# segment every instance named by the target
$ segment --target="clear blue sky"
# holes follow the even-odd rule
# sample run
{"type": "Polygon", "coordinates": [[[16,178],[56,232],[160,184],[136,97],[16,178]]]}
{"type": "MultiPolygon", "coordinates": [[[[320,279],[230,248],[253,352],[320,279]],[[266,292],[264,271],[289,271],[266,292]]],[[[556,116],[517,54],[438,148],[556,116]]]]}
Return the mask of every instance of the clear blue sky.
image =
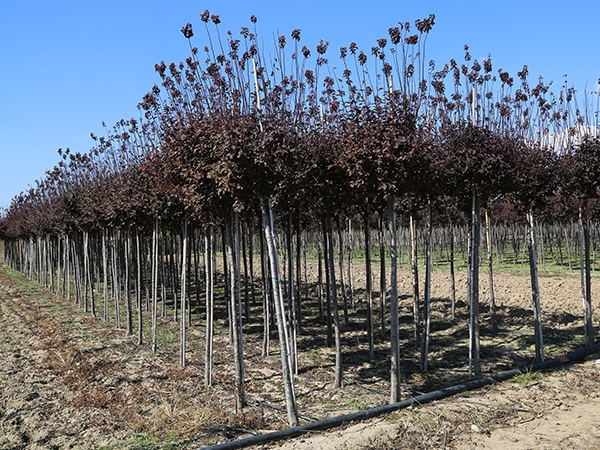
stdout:
{"type": "Polygon", "coordinates": [[[597,0],[583,0],[570,2],[511,0],[488,2],[449,0],[341,1],[305,0],[294,2],[263,0],[178,1],[134,0],[114,1],[24,0],[3,2],[0,8],[0,207],[7,207],[14,196],[31,186],[59,161],[58,147],[86,153],[92,146],[90,133],[102,135],[102,120],[110,126],[119,120],[138,116],[136,105],[159,79],[153,68],[156,62],[182,61],[189,53],[189,46],[179,30],[189,21],[195,26],[194,44],[200,47],[206,44],[199,15],[206,9],[222,18],[221,30],[239,33],[240,27],[249,25],[249,16],[255,13],[266,50],[272,46],[273,33],[287,34],[296,27],[302,29],[302,42],[314,49],[320,38],[331,42],[329,58],[333,62],[339,54],[338,48],[354,41],[365,50],[376,44],[376,38],[387,37],[387,29],[399,23],[436,14],[436,23],[429,37],[427,58],[442,64],[452,58],[462,61],[464,44],[470,44],[472,56],[478,58],[491,54],[495,70],[501,67],[513,74],[527,64],[533,81],[541,74],[546,81],[553,80],[557,89],[563,82],[565,73],[578,91],[596,89],[600,71],[598,44],[600,40],[600,6],[597,0]]]}

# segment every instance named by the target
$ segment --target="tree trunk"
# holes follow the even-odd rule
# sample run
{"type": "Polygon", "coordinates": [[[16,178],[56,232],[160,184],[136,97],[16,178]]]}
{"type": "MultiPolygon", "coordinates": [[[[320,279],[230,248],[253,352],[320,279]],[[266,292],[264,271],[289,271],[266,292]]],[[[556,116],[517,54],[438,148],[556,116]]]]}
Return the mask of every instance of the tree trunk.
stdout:
{"type": "Polygon", "coordinates": [[[269,277],[266,258],[265,243],[265,238],[263,233],[260,233],[261,270],[262,279],[263,317],[263,336],[262,357],[269,356],[270,352],[270,326],[271,320],[270,313],[271,309],[270,306],[271,302],[270,300],[269,277]]]}
{"type": "Polygon", "coordinates": [[[565,241],[567,250],[567,254],[569,269],[570,272],[572,272],[572,265],[570,241],[567,230],[566,226],[564,230],[565,236],[565,241]]]}
{"type": "Polygon", "coordinates": [[[139,229],[137,227],[135,233],[136,240],[136,301],[138,317],[138,345],[143,345],[143,312],[141,292],[141,267],[142,263],[141,258],[139,229]]]}
{"type": "Polygon", "coordinates": [[[89,233],[85,230],[86,243],[85,247],[86,269],[86,275],[87,283],[89,288],[90,296],[90,311],[93,318],[97,317],[96,312],[95,298],[94,285],[94,279],[92,273],[92,266],[90,257],[89,240],[89,233]]]}
{"type": "Polygon", "coordinates": [[[456,289],[455,266],[455,233],[454,226],[450,223],[450,253],[449,257],[450,263],[451,292],[451,316],[452,320],[455,320],[456,300],[456,289]]]}
{"type": "Polygon", "coordinates": [[[294,264],[295,263],[294,254],[292,234],[292,218],[291,214],[288,214],[287,219],[286,235],[287,251],[288,256],[287,260],[288,270],[287,296],[288,300],[288,311],[290,323],[290,346],[292,367],[292,371],[297,375],[297,329],[296,310],[294,264]]]}
{"type": "Polygon", "coordinates": [[[180,309],[180,365],[185,368],[186,365],[186,322],[187,324],[186,316],[187,284],[187,279],[188,255],[187,251],[188,243],[188,225],[187,220],[184,219],[182,226],[182,251],[181,258],[182,256],[181,273],[181,291],[180,300],[181,304],[180,309]]]}
{"type": "Polygon", "coordinates": [[[579,207],[580,241],[583,247],[581,252],[582,290],[584,329],[585,345],[590,347],[594,342],[594,332],[592,320],[591,274],[590,255],[590,247],[589,224],[587,206],[587,199],[581,199],[579,207]]]}
{"type": "MultiPolygon", "coordinates": [[[[74,274],[76,293],[76,300],[79,307],[85,310],[84,297],[82,291],[81,263],[80,256],[80,245],[78,233],[75,231],[73,239],[73,252],[74,274]]],[[[33,276],[39,281],[40,266],[41,266],[39,258],[39,246],[38,244],[34,250],[36,254],[36,259],[33,276]]]]}
{"type": "Polygon", "coordinates": [[[325,216],[327,235],[327,255],[329,270],[329,290],[331,293],[331,301],[333,317],[333,327],[335,343],[335,352],[336,356],[335,367],[335,375],[334,388],[341,388],[343,384],[343,369],[341,343],[341,334],[339,316],[339,311],[337,297],[337,290],[335,272],[334,254],[333,245],[333,233],[330,215],[327,210],[325,216]]]}
{"type": "MultiPolygon", "coordinates": [[[[153,223],[152,244],[152,318],[152,351],[157,352],[157,330],[158,286],[158,275],[159,253],[159,247],[158,236],[159,232],[158,219],[154,219],[153,223]]],[[[164,303],[164,296],[163,301],[164,303]]]]}
{"type": "Polygon", "coordinates": [[[248,221],[248,246],[249,266],[250,286],[250,290],[252,302],[253,305],[256,305],[256,296],[254,286],[254,240],[253,229],[252,225],[253,219],[248,221]]]}
{"type": "Polygon", "coordinates": [[[246,246],[246,238],[247,234],[245,231],[245,226],[242,225],[241,230],[241,238],[242,258],[244,278],[244,305],[245,319],[246,323],[250,323],[250,306],[249,283],[249,278],[247,257],[246,246]]]}
{"type": "Polygon", "coordinates": [[[354,280],[352,267],[353,255],[353,247],[354,243],[352,233],[352,221],[350,217],[348,220],[348,236],[347,243],[348,257],[347,270],[348,290],[350,298],[350,303],[352,308],[355,309],[354,286],[354,280]]]}
{"type": "Polygon", "coordinates": [[[332,311],[331,302],[331,275],[329,255],[329,245],[328,232],[326,222],[326,220],[323,220],[323,254],[325,273],[326,310],[327,332],[327,345],[329,348],[333,347],[333,340],[334,342],[333,333],[332,311]]]}
{"type": "Polygon", "coordinates": [[[487,246],[488,267],[489,283],[490,316],[491,333],[494,335],[498,332],[498,324],[497,311],[495,301],[493,271],[492,233],[492,229],[488,210],[486,208],[485,213],[485,222],[487,246]]]}
{"type": "Polygon", "coordinates": [[[133,328],[133,316],[131,296],[130,263],[131,261],[131,240],[130,231],[128,227],[125,236],[125,246],[124,253],[125,265],[124,272],[125,270],[124,292],[126,303],[126,312],[127,318],[126,334],[131,336],[133,328]]]}
{"type": "Polygon", "coordinates": [[[379,223],[379,242],[380,264],[380,298],[381,320],[381,330],[383,337],[385,334],[386,310],[386,280],[385,257],[385,231],[383,221],[383,214],[381,213],[379,223]]]}
{"type": "Polygon", "coordinates": [[[338,231],[338,236],[339,252],[338,259],[340,278],[340,289],[342,294],[343,302],[344,321],[347,328],[349,326],[348,303],[347,299],[346,288],[344,273],[344,245],[343,232],[340,221],[338,216],[336,219],[336,224],[338,231]]]}
{"type": "Polygon", "coordinates": [[[366,283],[366,293],[367,315],[367,332],[369,344],[369,357],[372,361],[374,358],[374,330],[373,321],[372,280],[371,257],[370,228],[369,214],[365,212],[364,217],[365,250],[365,261],[366,283]]]}
{"type": "MultiPolygon", "coordinates": [[[[295,216],[296,242],[296,285],[295,308],[296,332],[299,336],[302,332],[302,307],[301,309],[302,298],[302,237],[300,216],[299,209],[295,216]]],[[[296,361],[298,357],[296,348],[296,361]]],[[[297,360],[296,362],[296,369],[297,367],[297,360]]]]}
{"type": "Polygon", "coordinates": [[[110,245],[112,264],[112,280],[113,294],[115,305],[114,304],[115,312],[115,324],[116,328],[121,328],[120,317],[120,284],[118,266],[117,264],[118,260],[117,256],[118,250],[118,241],[115,236],[115,232],[113,228],[110,234],[110,245]]]}
{"type": "MultiPolygon", "coordinates": [[[[195,305],[199,308],[200,304],[200,271],[201,261],[200,263],[199,237],[197,231],[193,227],[192,236],[192,242],[191,251],[193,255],[194,283],[193,281],[195,295],[194,300],[195,305]]],[[[189,302],[188,316],[189,318],[188,324],[191,328],[192,324],[192,311],[191,298],[189,302]]],[[[190,280],[191,278],[191,267],[190,269],[190,280]]],[[[190,285],[190,295],[192,290],[190,285]]],[[[192,264],[191,259],[190,255],[190,264],[192,264]]]]}
{"type": "Polygon", "coordinates": [[[413,297],[413,332],[415,341],[418,345],[420,338],[421,319],[420,316],[420,298],[419,287],[418,264],[418,245],[416,225],[412,210],[409,217],[410,224],[411,252],[411,267],[412,275],[413,297]]]}
{"type": "Polygon", "coordinates": [[[65,267],[66,289],[66,298],[70,301],[71,278],[70,255],[71,240],[69,235],[65,235],[65,267]]]}
{"type": "Polygon", "coordinates": [[[536,352],[535,362],[541,362],[545,359],[544,354],[543,331],[542,327],[541,304],[538,277],[535,231],[535,225],[533,212],[530,210],[527,214],[527,219],[529,231],[529,245],[530,273],[532,292],[534,319],[535,350],[536,352]]]}
{"type": "Polygon", "coordinates": [[[470,273],[469,306],[469,330],[470,334],[469,339],[469,373],[471,379],[474,376],[481,376],[480,359],[480,344],[479,321],[479,255],[480,233],[480,196],[476,188],[473,188],[472,197],[471,232],[470,240],[471,244],[470,273]]]}
{"type": "Polygon", "coordinates": [[[206,287],[206,334],[205,357],[205,377],[204,382],[206,387],[212,386],[213,347],[214,325],[214,299],[213,274],[214,272],[212,264],[213,252],[213,227],[210,225],[204,229],[205,249],[205,265],[206,287]]]}
{"type": "Polygon", "coordinates": [[[425,243],[426,257],[424,304],[424,319],[425,323],[422,342],[421,365],[421,369],[426,372],[428,368],[428,358],[431,322],[431,258],[432,222],[432,212],[430,199],[428,197],[427,202],[427,226],[425,243]]]}
{"type": "MultiPolygon", "coordinates": [[[[324,320],[324,313],[325,307],[324,307],[323,284],[323,255],[321,240],[319,240],[317,248],[318,260],[318,279],[317,286],[319,305],[319,320],[322,321],[324,320]]],[[[329,331],[328,329],[328,343],[331,341],[329,331]]]]}
{"type": "Polygon", "coordinates": [[[390,333],[391,355],[391,378],[390,403],[395,403],[399,402],[401,397],[400,374],[399,330],[398,290],[397,271],[397,231],[395,201],[395,196],[391,195],[388,201],[388,210],[390,234],[390,252],[391,258],[390,281],[390,333]]]}
{"type": "Polygon", "coordinates": [[[168,282],[167,263],[167,241],[166,230],[164,233],[160,233],[160,229],[158,229],[158,233],[157,239],[158,252],[160,264],[160,270],[161,308],[161,317],[166,317],[167,313],[166,309],[167,299],[167,286],[168,282]]]}
{"type": "Polygon", "coordinates": [[[177,322],[179,310],[178,299],[178,284],[179,276],[177,252],[177,248],[179,247],[178,236],[174,233],[171,237],[170,265],[170,270],[172,287],[173,301],[173,321],[177,322]]]}
{"type": "Polygon", "coordinates": [[[225,238],[227,258],[229,269],[229,289],[231,329],[234,357],[235,379],[236,409],[236,413],[241,413],[246,404],[244,380],[243,355],[243,345],[241,323],[241,298],[239,274],[239,237],[237,213],[235,213],[235,219],[233,225],[230,211],[228,212],[225,219],[225,238]],[[235,227],[235,243],[233,233],[233,227],[235,227]]]}
{"type": "Polygon", "coordinates": [[[261,196],[260,203],[264,230],[270,264],[273,295],[279,336],[281,361],[287,413],[289,426],[294,427],[299,424],[294,385],[290,359],[289,340],[284,311],[280,281],[278,256],[274,232],[274,224],[272,218],[272,212],[269,206],[261,196]]]}
{"type": "Polygon", "coordinates": [[[106,323],[109,319],[109,312],[108,289],[108,262],[106,240],[106,235],[107,233],[105,227],[102,230],[102,250],[103,272],[103,295],[104,305],[103,318],[106,323]]]}

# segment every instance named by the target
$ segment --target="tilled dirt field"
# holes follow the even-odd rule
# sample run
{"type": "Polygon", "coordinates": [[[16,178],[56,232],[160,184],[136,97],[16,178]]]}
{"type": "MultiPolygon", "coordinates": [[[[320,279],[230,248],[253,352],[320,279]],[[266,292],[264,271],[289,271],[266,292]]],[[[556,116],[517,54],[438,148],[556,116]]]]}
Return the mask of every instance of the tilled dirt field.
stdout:
{"type": "MultiPolygon", "coordinates": [[[[203,364],[203,323],[196,315],[189,333],[187,368],[178,366],[178,325],[166,317],[160,325],[159,350],[155,355],[147,344],[136,345],[136,338],[79,310],[77,306],[0,265],[0,449],[117,448],[195,448],[286,427],[277,340],[272,340],[270,356],[261,357],[262,329],[258,306],[253,309],[250,323],[244,326],[246,388],[249,404],[242,414],[235,414],[231,384],[233,371],[224,307],[217,316],[215,383],[209,390],[204,387],[203,364]]],[[[595,354],[583,362],[542,374],[530,373],[517,379],[341,428],[263,446],[267,448],[398,448],[513,449],[600,448],[600,355],[595,354]]],[[[357,306],[350,309],[349,324],[343,328],[344,388],[332,389],[334,353],[326,345],[323,325],[318,319],[314,305],[307,304],[300,344],[299,372],[295,380],[302,423],[384,404],[388,401],[389,346],[384,335],[378,335],[375,360],[370,361],[364,331],[364,306],[360,299],[361,272],[357,267],[355,275],[357,306]]],[[[449,319],[449,281],[446,272],[433,273],[433,328],[430,370],[425,374],[418,370],[418,351],[412,338],[410,276],[403,271],[400,278],[403,385],[405,397],[467,381],[467,335],[464,274],[459,273],[457,320],[449,319]]],[[[529,279],[524,273],[496,273],[495,288],[500,317],[500,333],[490,336],[485,309],[482,318],[482,369],[488,375],[531,363],[533,355],[529,279]]],[[[547,357],[554,357],[583,346],[578,276],[542,276],[541,285],[547,357]]],[[[485,305],[486,287],[482,280],[481,299],[485,305]]],[[[593,293],[599,292],[600,286],[594,278],[593,293]]]]}

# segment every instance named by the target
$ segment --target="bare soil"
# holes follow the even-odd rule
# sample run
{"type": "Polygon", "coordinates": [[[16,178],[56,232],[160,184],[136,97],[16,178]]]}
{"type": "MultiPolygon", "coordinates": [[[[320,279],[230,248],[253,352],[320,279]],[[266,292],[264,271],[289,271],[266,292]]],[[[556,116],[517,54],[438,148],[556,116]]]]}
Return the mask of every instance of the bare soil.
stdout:
{"type": "MultiPolygon", "coordinates": [[[[169,316],[160,320],[158,353],[153,353],[148,344],[138,345],[135,337],[78,309],[77,305],[0,265],[0,449],[118,448],[141,449],[168,448],[196,448],[286,427],[278,345],[274,333],[269,356],[261,357],[262,329],[260,305],[252,305],[250,321],[244,327],[245,378],[249,403],[243,412],[236,413],[232,385],[234,376],[225,307],[219,302],[217,318],[214,384],[209,390],[203,386],[204,327],[199,310],[194,311],[187,349],[188,364],[184,369],[178,365],[178,325],[169,316]]],[[[506,449],[600,448],[600,354],[578,363],[545,373],[530,373],[505,382],[443,400],[332,430],[262,446],[266,448],[293,448],[506,449]]],[[[385,334],[378,330],[375,360],[369,360],[364,325],[364,270],[354,267],[354,309],[348,297],[349,323],[343,327],[344,388],[333,389],[334,350],[327,346],[325,326],[318,316],[318,304],[304,301],[298,376],[295,381],[302,424],[387,403],[389,395],[389,345],[385,334]]],[[[461,383],[468,379],[466,275],[459,271],[457,282],[457,319],[450,319],[450,283],[447,271],[433,271],[432,335],[429,371],[419,371],[418,350],[413,336],[410,274],[402,269],[400,278],[403,387],[405,397],[461,383]]],[[[482,274],[482,370],[488,375],[532,363],[534,352],[529,279],[526,272],[498,272],[494,280],[500,323],[499,333],[490,335],[486,275],[482,274]]],[[[541,277],[542,306],[547,357],[555,357],[583,346],[580,283],[577,273],[541,277]]],[[[150,341],[149,320],[146,316],[145,341],[150,341]]],[[[591,292],[599,292],[600,283],[594,278],[591,292]]],[[[594,311],[598,311],[600,303],[594,300],[594,311]]]]}

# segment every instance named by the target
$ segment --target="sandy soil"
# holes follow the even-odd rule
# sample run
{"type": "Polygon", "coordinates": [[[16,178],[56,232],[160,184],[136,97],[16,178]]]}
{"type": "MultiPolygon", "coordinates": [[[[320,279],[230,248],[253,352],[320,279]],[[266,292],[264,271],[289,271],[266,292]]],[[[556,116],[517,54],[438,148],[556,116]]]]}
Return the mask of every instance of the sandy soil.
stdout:
{"type": "Polygon", "coordinates": [[[302,449],[319,448],[356,450],[365,448],[430,449],[458,449],[462,450],[487,449],[495,450],[516,449],[538,449],[542,450],[569,449],[600,449],[600,360],[590,360],[585,362],[541,376],[534,381],[529,380],[511,381],[419,407],[397,412],[385,417],[359,423],[331,432],[319,433],[289,441],[277,447],[283,449],[302,449]]]}
{"type": "MultiPolygon", "coordinates": [[[[163,318],[159,353],[153,354],[147,345],[138,346],[134,337],[78,310],[76,306],[1,266],[0,271],[0,449],[93,448],[195,448],[286,427],[276,340],[268,357],[261,357],[262,333],[258,306],[252,321],[245,328],[246,389],[250,402],[243,414],[235,414],[231,385],[233,374],[224,310],[218,315],[214,386],[207,391],[203,384],[203,327],[198,318],[189,333],[187,368],[178,367],[177,324],[163,318]]],[[[339,449],[390,448],[517,449],[600,448],[600,355],[594,354],[584,362],[542,374],[528,374],[511,381],[356,424],[262,447],[266,448],[335,448],[339,449]]],[[[299,338],[300,358],[296,383],[299,407],[304,421],[325,418],[387,403],[389,349],[384,335],[378,338],[375,361],[369,361],[364,333],[364,304],[358,300],[355,309],[350,308],[350,324],[344,328],[345,382],[343,390],[332,389],[334,352],[325,345],[323,327],[314,309],[307,308],[303,335],[299,338]]],[[[436,271],[433,278],[433,329],[430,372],[419,372],[411,325],[410,275],[402,271],[400,278],[402,338],[403,388],[407,396],[466,381],[466,275],[458,274],[458,320],[449,320],[449,281],[446,272],[436,271]]],[[[495,289],[500,318],[500,333],[496,336],[487,335],[486,284],[482,275],[482,368],[487,375],[531,363],[532,351],[531,304],[527,274],[502,272],[495,276],[495,289]]],[[[581,301],[577,275],[541,277],[547,356],[554,357],[582,346],[581,301]]],[[[362,273],[357,267],[354,274],[359,299],[362,273]]],[[[593,292],[600,292],[600,283],[594,278],[593,292]]],[[[600,307],[595,300],[594,312],[600,307]]]]}

